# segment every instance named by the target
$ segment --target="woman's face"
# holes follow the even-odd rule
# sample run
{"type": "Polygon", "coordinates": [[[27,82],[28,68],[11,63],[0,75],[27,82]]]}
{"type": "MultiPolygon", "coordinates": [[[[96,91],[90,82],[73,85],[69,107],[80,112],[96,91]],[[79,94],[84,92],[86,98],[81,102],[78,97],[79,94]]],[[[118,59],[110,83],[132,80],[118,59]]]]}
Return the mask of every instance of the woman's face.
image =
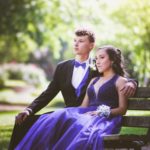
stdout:
{"type": "Polygon", "coordinates": [[[100,73],[103,73],[111,69],[112,69],[112,62],[109,57],[109,56],[106,51],[105,49],[101,49],[97,51],[96,56],[96,64],[97,68],[100,73]]]}

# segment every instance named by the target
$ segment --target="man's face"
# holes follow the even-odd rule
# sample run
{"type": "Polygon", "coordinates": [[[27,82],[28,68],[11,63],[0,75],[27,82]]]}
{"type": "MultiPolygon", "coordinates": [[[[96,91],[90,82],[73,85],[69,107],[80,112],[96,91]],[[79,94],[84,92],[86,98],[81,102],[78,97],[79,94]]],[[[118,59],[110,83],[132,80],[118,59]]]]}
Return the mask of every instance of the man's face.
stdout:
{"type": "Polygon", "coordinates": [[[74,54],[79,55],[85,55],[89,54],[89,53],[92,49],[94,47],[94,43],[89,41],[88,36],[86,35],[84,36],[75,36],[73,45],[74,47],[74,54]]]}

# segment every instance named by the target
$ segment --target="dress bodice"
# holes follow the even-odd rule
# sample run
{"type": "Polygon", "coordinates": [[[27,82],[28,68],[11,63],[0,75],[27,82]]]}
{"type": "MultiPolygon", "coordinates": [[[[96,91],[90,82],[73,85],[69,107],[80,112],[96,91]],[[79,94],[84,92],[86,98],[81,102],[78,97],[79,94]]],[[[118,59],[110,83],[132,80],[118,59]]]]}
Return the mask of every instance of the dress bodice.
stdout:
{"type": "Polygon", "coordinates": [[[97,95],[96,95],[94,87],[94,84],[98,81],[100,77],[97,77],[92,83],[89,87],[87,91],[88,92],[89,100],[89,105],[92,106],[97,106],[103,104],[110,106],[112,108],[114,108],[118,106],[118,94],[115,83],[116,83],[116,81],[118,77],[118,75],[114,75],[111,79],[105,82],[99,89],[97,95]]]}

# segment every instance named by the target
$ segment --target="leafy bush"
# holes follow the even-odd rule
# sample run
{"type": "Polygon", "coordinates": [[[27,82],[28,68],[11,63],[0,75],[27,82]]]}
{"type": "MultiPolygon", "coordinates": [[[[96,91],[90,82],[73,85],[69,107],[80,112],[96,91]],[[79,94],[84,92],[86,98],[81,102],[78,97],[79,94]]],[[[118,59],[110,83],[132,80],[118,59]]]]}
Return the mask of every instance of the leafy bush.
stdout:
{"type": "Polygon", "coordinates": [[[5,69],[1,68],[0,71],[0,88],[3,88],[5,84],[5,82],[8,78],[8,73],[3,70],[5,69]]]}
{"type": "Polygon", "coordinates": [[[0,70],[0,84],[2,85],[4,84],[4,80],[9,79],[22,80],[28,83],[29,84],[36,86],[40,86],[46,82],[46,76],[43,70],[37,66],[33,64],[25,64],[9,63],[11,64],[7,64],[1,65],[0,70]]]}

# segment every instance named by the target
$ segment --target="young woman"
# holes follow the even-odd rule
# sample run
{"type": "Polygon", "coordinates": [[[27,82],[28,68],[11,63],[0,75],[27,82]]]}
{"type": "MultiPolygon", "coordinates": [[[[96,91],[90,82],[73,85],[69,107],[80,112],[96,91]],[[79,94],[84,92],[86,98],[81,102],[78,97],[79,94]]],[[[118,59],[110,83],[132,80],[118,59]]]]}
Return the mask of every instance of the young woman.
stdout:
{"type": "Polygon", "coordinates": [[[28,149],[37,150],[75,150],[79,149],[86,150],[103,150],[103,140],[102,136],[108,134],[119,133],[121,125],[122,117],[126,112],[127,108],[127,100],[125,95],[120,91],[127,81],[124,77],[126,73],[124,69],[122,57],[120,50],[112,46],[104,46],[99,48],[96,54],[96,65],[98,70],[100,74],[99,77],[92,79],[87,89],[86,95],[80,107],[74,107],[62,109],[54,112],[55,113],[42,115],[32,127],[23,139],[18,145],[15,149],[18,150],[30,150],[28,149]]]}

